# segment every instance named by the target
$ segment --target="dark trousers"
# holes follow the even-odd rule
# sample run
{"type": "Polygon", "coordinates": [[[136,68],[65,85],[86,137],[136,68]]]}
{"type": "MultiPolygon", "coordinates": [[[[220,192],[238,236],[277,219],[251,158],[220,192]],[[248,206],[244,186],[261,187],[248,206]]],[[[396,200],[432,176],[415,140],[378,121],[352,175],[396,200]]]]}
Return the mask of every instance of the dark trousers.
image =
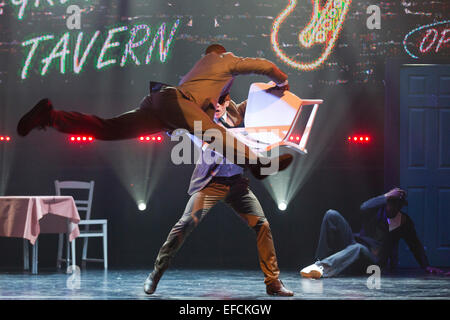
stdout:
{"type": "Polygon", "coordinates": [[[369,265],[376,263],[376,258],[369,249],[364,245],[356,242],[350,226],[340,213],[334,210],[328,210],[323,218],[318,246],[316,252],[317,264],[324,267],[323,277],[330,277],[335,276],[343,272],[349,273],[360,272],[365,269],[369,265]]]}
{"type": "Polygon", "coordinates": [[[279,274],[279,270],[272,236],[269,224],[265,216],[262,208],[257,198],[248,187],[248,180],[241,178],[235,182],[228,184],[221,183],[214,180],[210,183],[202,190],[193,194],[190,199],[183,214],[180,219],[171,230],[165,242],[158,253],[154,267],[155,272],[162,273],[168,268],[171,261],[186,239],[192,231],[202,220],[212,207],[220,201],[227,203],[242,220],[255,232],[260,266],[265,276],[265,283],[269,284],[278,278],[279,274]]]}
{"type": "Polygon", "coordinates": [[[256,163],[257,155],[227,132],[225,128],[213,122],[211,118],[194,102],[185,97],[175,88],[170,87],[154,93],[144,98],[139,108],[110,119],[104,119],[97,116],[75,112],[57,111],[52,111],[52,127],[63,133],[76,134],[89,134],[100,140],[117,140],[137,138],[142,135],[153,134],[162,131],[172,131],[176,129],[185,129],[194,135],[195,121],[201,122],[201,133],[214,128],[220,134],[214,137],[216,145],[221,145],[225,154],[234,154],[234,162],[238,164],[247,163],[256,163]]]}

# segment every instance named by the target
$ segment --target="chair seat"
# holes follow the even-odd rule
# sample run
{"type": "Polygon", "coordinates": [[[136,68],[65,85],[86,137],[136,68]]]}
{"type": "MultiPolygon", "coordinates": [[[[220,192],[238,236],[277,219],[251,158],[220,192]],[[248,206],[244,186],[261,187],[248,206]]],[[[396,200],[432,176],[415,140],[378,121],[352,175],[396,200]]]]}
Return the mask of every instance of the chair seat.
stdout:
{"type": "Polygon", "coordinates": [[[79,225],[84,225],[101,224],[107,224],[107,220],[105,219],[92,219],[90,220],[81,220],[79,223],[79,225]]]}

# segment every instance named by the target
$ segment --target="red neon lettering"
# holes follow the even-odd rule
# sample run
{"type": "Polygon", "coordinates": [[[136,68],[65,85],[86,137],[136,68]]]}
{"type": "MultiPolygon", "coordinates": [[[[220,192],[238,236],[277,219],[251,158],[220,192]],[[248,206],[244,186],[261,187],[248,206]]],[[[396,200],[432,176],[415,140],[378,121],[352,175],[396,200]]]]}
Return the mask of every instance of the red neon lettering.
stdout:
{"type": "Polygon", "coordinates": [[[434,44],[438,36],[438,31],[435,29],[429,29],[424,37],[421,42],[419,49],[421,53],[425,53],[429,51],[434,44]],[[423,47],[425,43],[429,38],[432,33],[434,33],[434,37],[430,44],[425,48],[423,48],[423,47]]]}
{"type": "Polygon", "coordinates": [[[450,29],[446,29],[442,31],[441,35],[442,35],[436,48],[435,52],[438,53],[440,49],[443,44],[445,45],[446,44],[450,41],[450,37],[446,38],[447,32],[450,32],[450,29]]]}

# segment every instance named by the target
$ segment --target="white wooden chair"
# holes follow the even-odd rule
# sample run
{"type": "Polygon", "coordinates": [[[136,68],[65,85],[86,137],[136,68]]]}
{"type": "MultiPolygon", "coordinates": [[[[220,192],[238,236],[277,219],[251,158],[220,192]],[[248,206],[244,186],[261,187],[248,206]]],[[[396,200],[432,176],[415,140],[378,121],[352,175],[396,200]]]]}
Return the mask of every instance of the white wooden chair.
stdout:
{"type": "MultiPolygon", "coordinates": [[[[84,238],[82,256],[82,266],[84,267],[87,262],[103,262],[105,271],[108,267],[107,232],[107,220],[103,219],[91,220],[91,213],[94,185],[94,181],[87,182],[77,181],[60,181],[56,180],[55,183],[56,194],[60,196],[63,190],[88,190],[89,194],[87,200],[78,200],[74,197],[77,208],[79,212],[82,211],[86,212],[85,219],[79,222],[80,230],[80,234],[78,238],[84,238]],[[103,259],[95,259],[87,257],[88,245],[88,241],[90,237],[101,237],[103,240],[103,259]],[[90,225],[101,226],[101,230],[90,230],[90,225]]],[[[61,262],[65,262],[68,267],[70,264],[70,245],[68,237],[66,235],[66,259],[62,257],[64,234],[59,234],[57,264],[57,268],[61,268],[61,262]]],[[[76,261],[75,252],[75,245],[76,239],[74,239],[71,244],[72,248],[72,265],[76,261]]],[[[66,191],[64,195],[68,194],[66,191]]]]}
{"type": "Polygon", "coordinates": [[[307,154],[306,147],[309,137],[318,109],[319,104],[324,102],[320,99],[301,99],[291,92],[278,90],[273,90],[275,83],[253,83],[250,87],[244,121],[244,128],[233,128],[228,130],[232,132],[235,137],[247,145],[256,152],[263,153],[267,152],[275,148],[286,147],[303,154],[307,154]],[[304,129],[302,137],[299,143],[291,142],[289,138],[294,130],[302,112],[302,107],[306,105],[314,105],[304,129]]]}

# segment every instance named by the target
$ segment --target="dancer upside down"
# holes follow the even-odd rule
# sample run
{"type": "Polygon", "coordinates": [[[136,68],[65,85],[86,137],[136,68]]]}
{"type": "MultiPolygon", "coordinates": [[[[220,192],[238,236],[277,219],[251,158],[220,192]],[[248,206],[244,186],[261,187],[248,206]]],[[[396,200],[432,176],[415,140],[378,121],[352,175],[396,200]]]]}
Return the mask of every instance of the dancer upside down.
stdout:
{"type": "Polygon", "coordinates": [[[213,44],[207,48],[204,55],[183,78],[178,86],[162,85],[158,92],[153,92],[142,100],[139,108],[110,119],[104,119],[94,115],[54,110],[51,102],[48,98],[42,100],[19,121],[17,129],[20,136],[27,136],[32,129],[39,128],[52,127],[61,132],[71,134],[83,133],[91,135],[100,140],[113,140],[130,139],[163,131],[172,131],[178,129],[185,129],[192,133],[194,132],[194,122],[200,121],[202,126],[202,133],[210,129],[217,129],[221,134],[214,137],[216,145],[222,145],[223,154],[233,155],[233,159],[228,159],[243,167],[248,167],[254,176],[259,179],[263,179],[267,176],[261,174],[261,167],[272,167],[273,162],[277,162],[278,172],[286,169],[292,161],[293,157],[289,153],[270,160],[254,152],[250,148],[239,141],[223,127],[213,122],[212,118],[207,112],[215,107],[220,97],[229,94],[235,75],[258,74],[267,76],[276,83],[276,87],[282,90],[289,90],[287,75],[271,62],[261,58],[246,58],[238,57],[228,51],[221,45],[213,44]],[[245,159],[244,163],[239,163],[238,159],[245,159]]]}
{"type": "MultiPolygon", "coordinates": [[[[220,155],[207,148],[201,155],[193,172],[188,193],[191,197],[181,217],[171,230],[156,259],[153,272],[149,275],[144,285],[144,289],[147,294],[153,294],[163,274],[187,237],[206,215],[219,201],[223,201],[231,207],[235,212],[249,227],[255,231],[260,265],[265,277],[266,291],[268,295],[287,296],[293,296],[293,292],[285,288],[279,277],[279,270],[271,230],[262,208],[257,198],[249,188],[247,179],[243,177],[243,168],[227,161],[220,155]]],[[[217,103],[214,120],[227,128],[238,126],[243,122],[246,106],[246,102],[236,105],[227,95],[222,103],[217,103]]]]}

